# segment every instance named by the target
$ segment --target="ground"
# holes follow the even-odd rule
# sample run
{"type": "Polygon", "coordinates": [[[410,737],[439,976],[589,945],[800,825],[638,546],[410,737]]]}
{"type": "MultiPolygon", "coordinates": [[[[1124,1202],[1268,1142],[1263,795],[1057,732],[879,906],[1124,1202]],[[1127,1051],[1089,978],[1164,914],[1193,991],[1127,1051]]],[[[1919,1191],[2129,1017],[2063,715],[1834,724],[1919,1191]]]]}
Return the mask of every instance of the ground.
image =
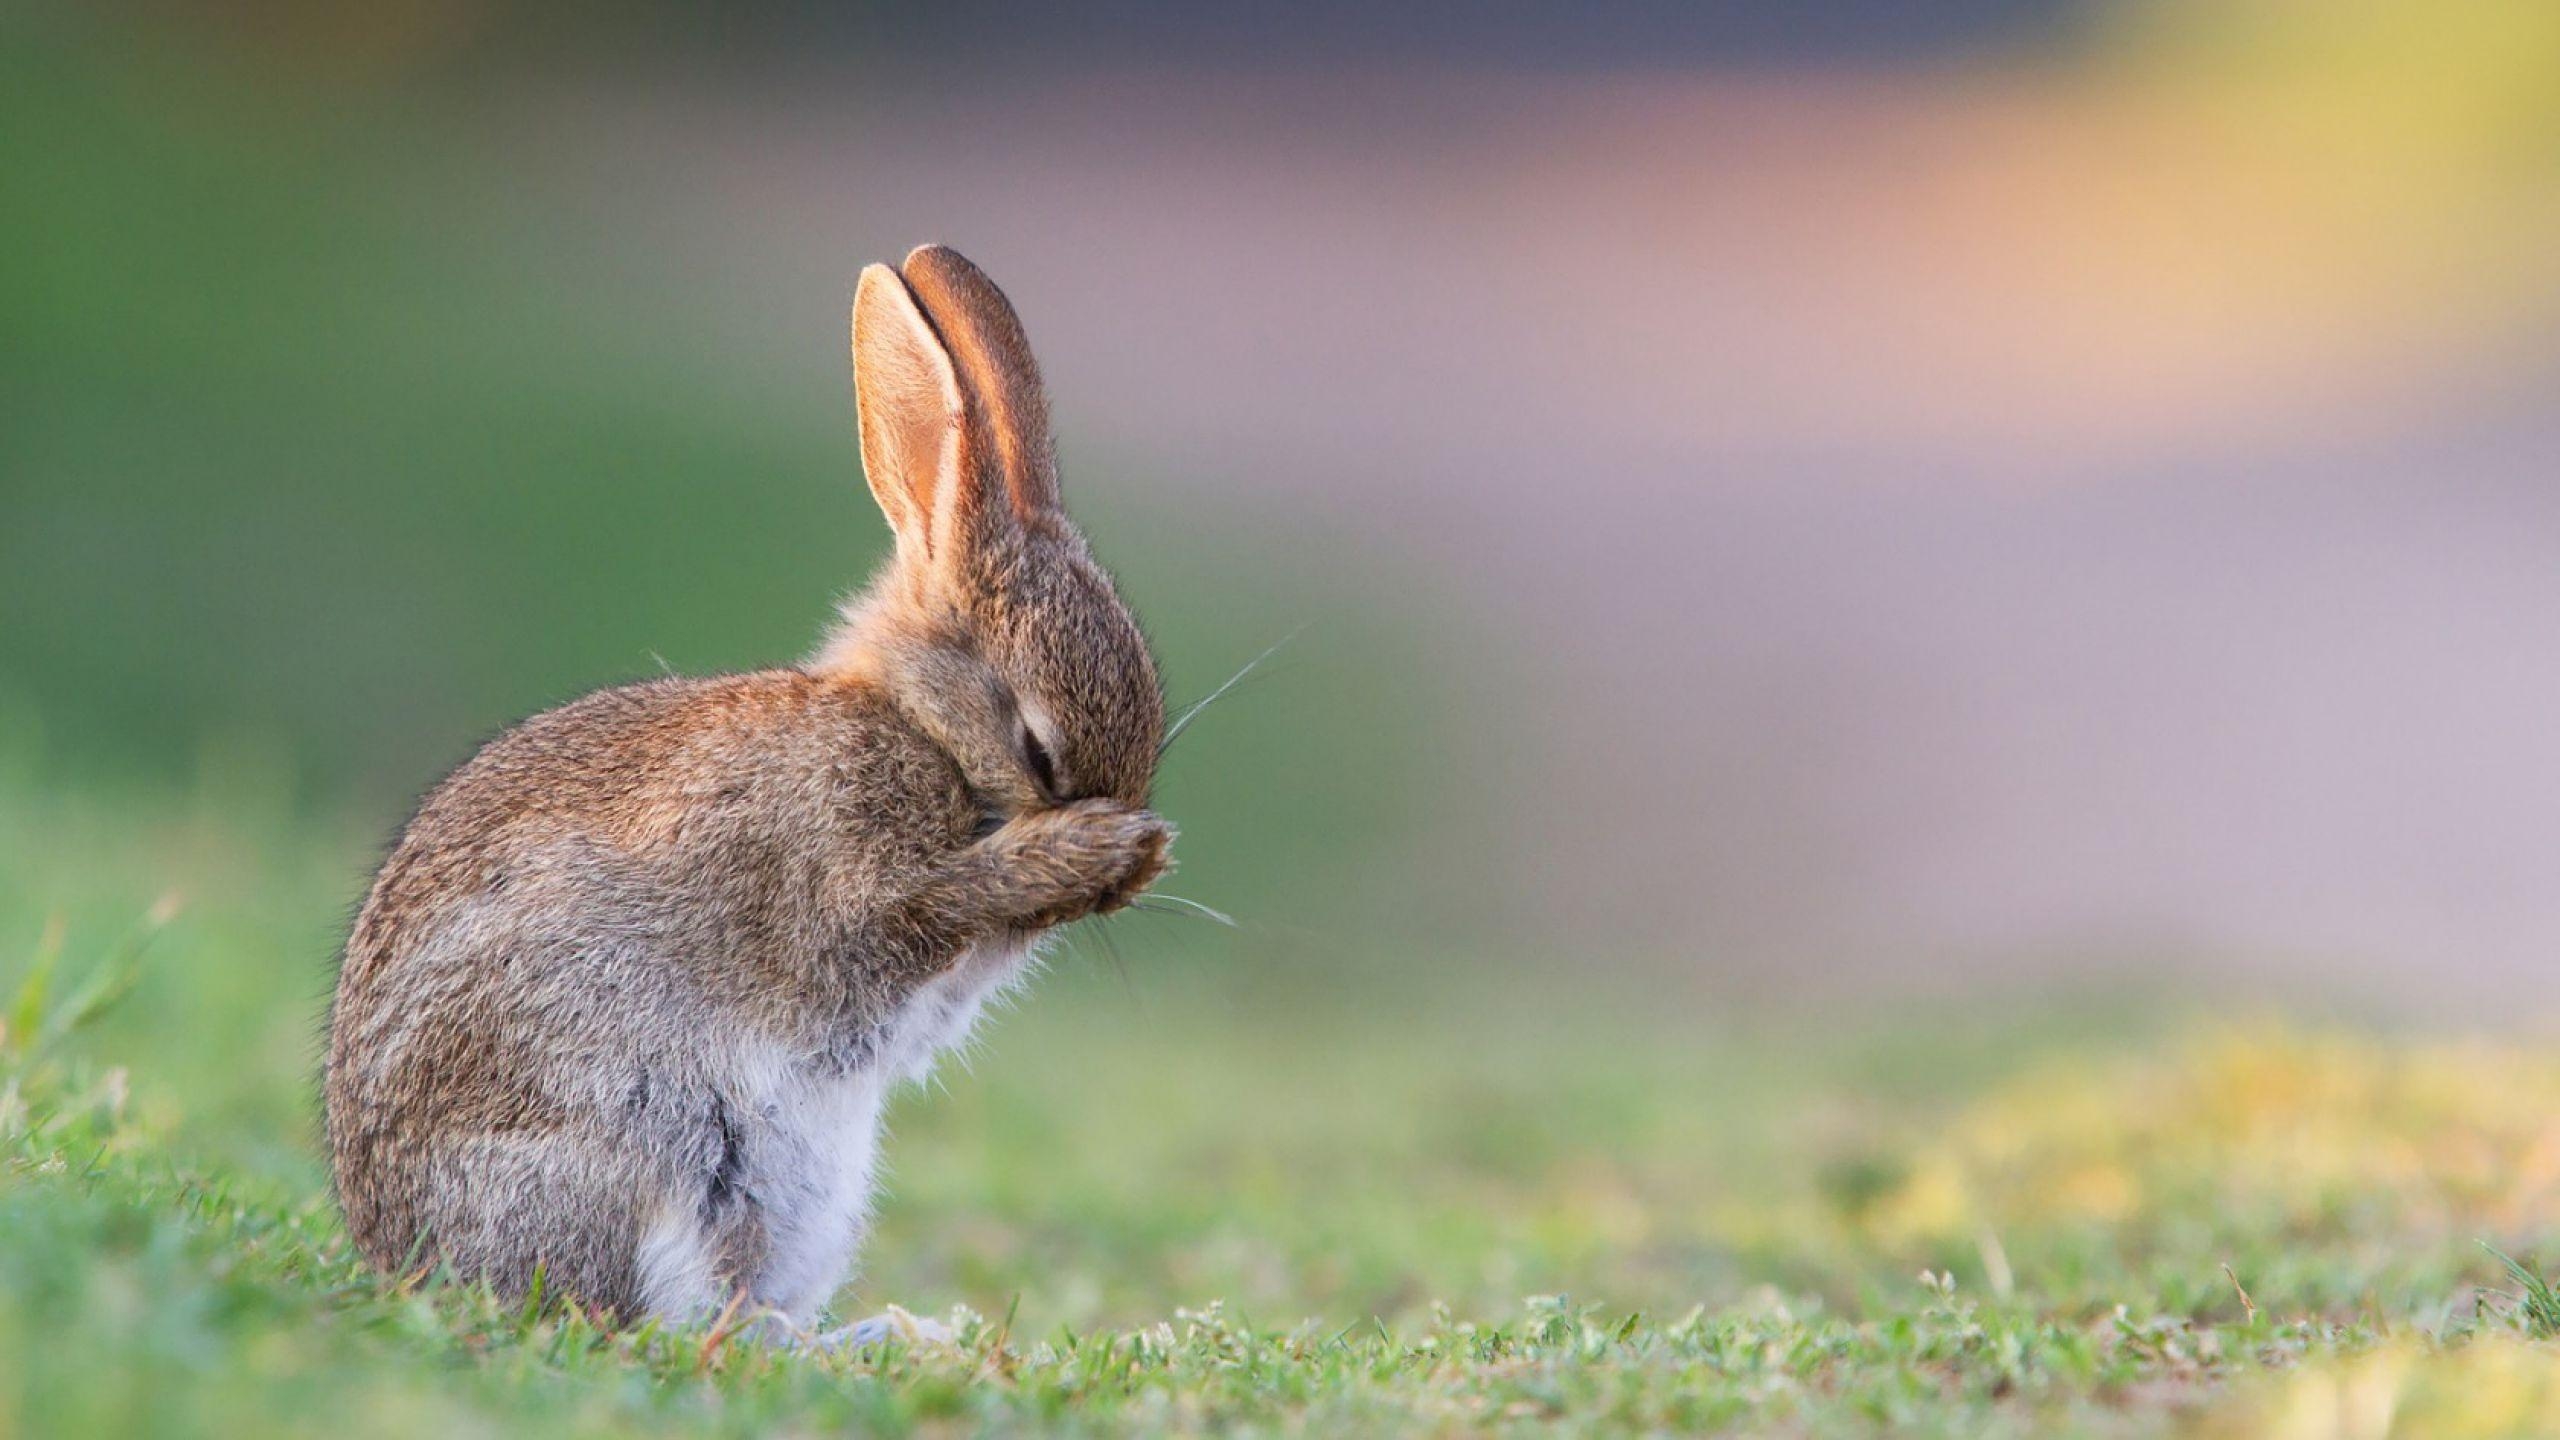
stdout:
{"type": "Polygon", "coordinates": [[[759,1346],[729,1325],[605,1333],[560,1305],[507,1305],[436,1279],[386,1282],[355,1261],[326,1195],[311,1122],[311,1069],[333,931],[370,853],[358,834],[234,792],[180,798],[60,786],[22,765],[0,776],[0,1124],[0,1434],[339,1433],[359,1414],[369,1434],[925,1431],[1583,1432],[2524,1434],[2560,1426],[2559,1302],[2508,1270],[2545,1242],[2560,1172],[2560,1060],[2521,1039],[2465,1039],[2081,999],[1932,1001],[1861,1019],[1722,1008],[1670,977],[1559,985],[1533,965],[1370,964],[1266,974],[1248,946],[1186,972],[1187,941],[1071,951],[973,1057],[898,1106],[882,1223],[843,1313],[894,1303],[958,1320],[960,1342],[818,1358],[759,1346]]]}

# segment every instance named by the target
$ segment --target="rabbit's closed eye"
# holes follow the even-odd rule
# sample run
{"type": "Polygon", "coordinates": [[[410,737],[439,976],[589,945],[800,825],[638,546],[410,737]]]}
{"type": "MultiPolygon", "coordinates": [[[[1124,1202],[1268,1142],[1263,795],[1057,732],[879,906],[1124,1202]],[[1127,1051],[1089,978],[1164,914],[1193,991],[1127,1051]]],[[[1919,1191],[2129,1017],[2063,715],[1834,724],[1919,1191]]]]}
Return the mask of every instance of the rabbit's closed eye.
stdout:
{"type": "Polygon", "coordinates": [[[1025,762],[1046,797],[1052,800],[1062,799],[1055,764],[1047,747],[1042,742],[1032,725],[1026,720],[1020,728],[1020,740],[1025,762]]]}

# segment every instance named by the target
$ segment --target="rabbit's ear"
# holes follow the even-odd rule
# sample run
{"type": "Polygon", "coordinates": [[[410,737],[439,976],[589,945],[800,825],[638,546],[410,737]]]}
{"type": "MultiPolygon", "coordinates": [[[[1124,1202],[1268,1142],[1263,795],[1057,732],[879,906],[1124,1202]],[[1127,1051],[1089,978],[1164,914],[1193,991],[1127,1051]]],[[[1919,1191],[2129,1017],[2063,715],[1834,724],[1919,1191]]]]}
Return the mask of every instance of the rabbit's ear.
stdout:
{"type": "Polygon", "coordinates": [[[933,555],[937,516],[945,512],[963,484],[968,411],[950,355],[896,271],[875,263],[861,273],[852,315],[853,365],[863,467],[869,486],[896,536],[901,558],[927,563],[933,555]]]}
{"type": "Polygon", "coordinates": [[[1015,519],[1026,525],[1039,525],[1059,511],[1060,499],[1045,391],[1020,320],[1002,291],[975,265],[952,249],[930,244],[912,251],[900,268],[904,280],[946,347],[972,408],[972,446],[980,452],[987,479],[1000,482],[1015,519]]]}

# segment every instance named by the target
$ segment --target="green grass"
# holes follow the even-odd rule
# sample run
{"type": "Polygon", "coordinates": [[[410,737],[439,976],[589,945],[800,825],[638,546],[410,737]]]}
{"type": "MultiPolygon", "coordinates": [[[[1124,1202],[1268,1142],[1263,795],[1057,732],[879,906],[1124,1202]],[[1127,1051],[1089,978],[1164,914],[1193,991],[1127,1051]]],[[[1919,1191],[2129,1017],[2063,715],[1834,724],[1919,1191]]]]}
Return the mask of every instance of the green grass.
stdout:
{"type": "Polygon", "coordinates": [[[2195,1424],[2236,1434],[2384,1396],[2416,1433],[2525,1431],[2560,1412],[2540,1253],[2560,1189],[2560,1064],[2528,1045],[2174,1021],[2142,1006],[1928,1008],[1890,1020],[1721,1015],[1689,993],[1596,994],[1517,967],[1396,966],[1386,955],[1289,964],[1211,927],[1156,922],[1121,939],[1122,966],[1073,950],[974,1060],[896,1109],[889,1192],[848,1314],[890,1303],[961,1318],[961,1344],[824,1358],[777,1351],[719,1327],[603,1333],[568,1309],[504,1305],[461,1285],[389,1285],[353,1259],[327,1199],[309,1118],[313,1040],[334,929],[370,855],[359,830],[302,818],[239,787],[190,796],[60,789],[27,763],[0,766],[0,1435],[341,1432],[354,1414],[374,1433],[814,1433],[844,1429],[1474,1433],[1507,1430],[2149,1434],[2195,1424]]]}

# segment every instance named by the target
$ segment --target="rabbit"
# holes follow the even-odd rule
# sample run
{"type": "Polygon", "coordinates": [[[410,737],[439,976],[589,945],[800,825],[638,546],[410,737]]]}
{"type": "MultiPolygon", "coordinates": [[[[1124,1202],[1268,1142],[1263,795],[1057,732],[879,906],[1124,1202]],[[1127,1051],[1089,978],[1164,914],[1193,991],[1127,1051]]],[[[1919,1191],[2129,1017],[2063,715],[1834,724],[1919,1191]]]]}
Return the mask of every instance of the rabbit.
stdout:
{"type": "Polygon", "coordinates": [[[506,1295],[567,1297],[611,1321],[692,1319],[739,1308],[800,1337],[848,1274],[866,1223],[885,1097],[965,1036],[988,1000],[1022,981],[1044,936],[1070,921],[1123,908],[1166,871],[1174,829],[1147,806],[1166,721],[1158,671],[1137,622],[1062,506],[1042,383],[1013,306],[980,270],[951,249],[931,245],[861,272],[851,319],[862,466],[895,550],[802,666],[711,678],[660,678],[588,695],[507,730],[429,792],[386,857],[352,926],[330,1010],[323,1090],[335,1190],[355,1245],[376,1268],[401,1274],[439,1265],[506,1295]]]}

